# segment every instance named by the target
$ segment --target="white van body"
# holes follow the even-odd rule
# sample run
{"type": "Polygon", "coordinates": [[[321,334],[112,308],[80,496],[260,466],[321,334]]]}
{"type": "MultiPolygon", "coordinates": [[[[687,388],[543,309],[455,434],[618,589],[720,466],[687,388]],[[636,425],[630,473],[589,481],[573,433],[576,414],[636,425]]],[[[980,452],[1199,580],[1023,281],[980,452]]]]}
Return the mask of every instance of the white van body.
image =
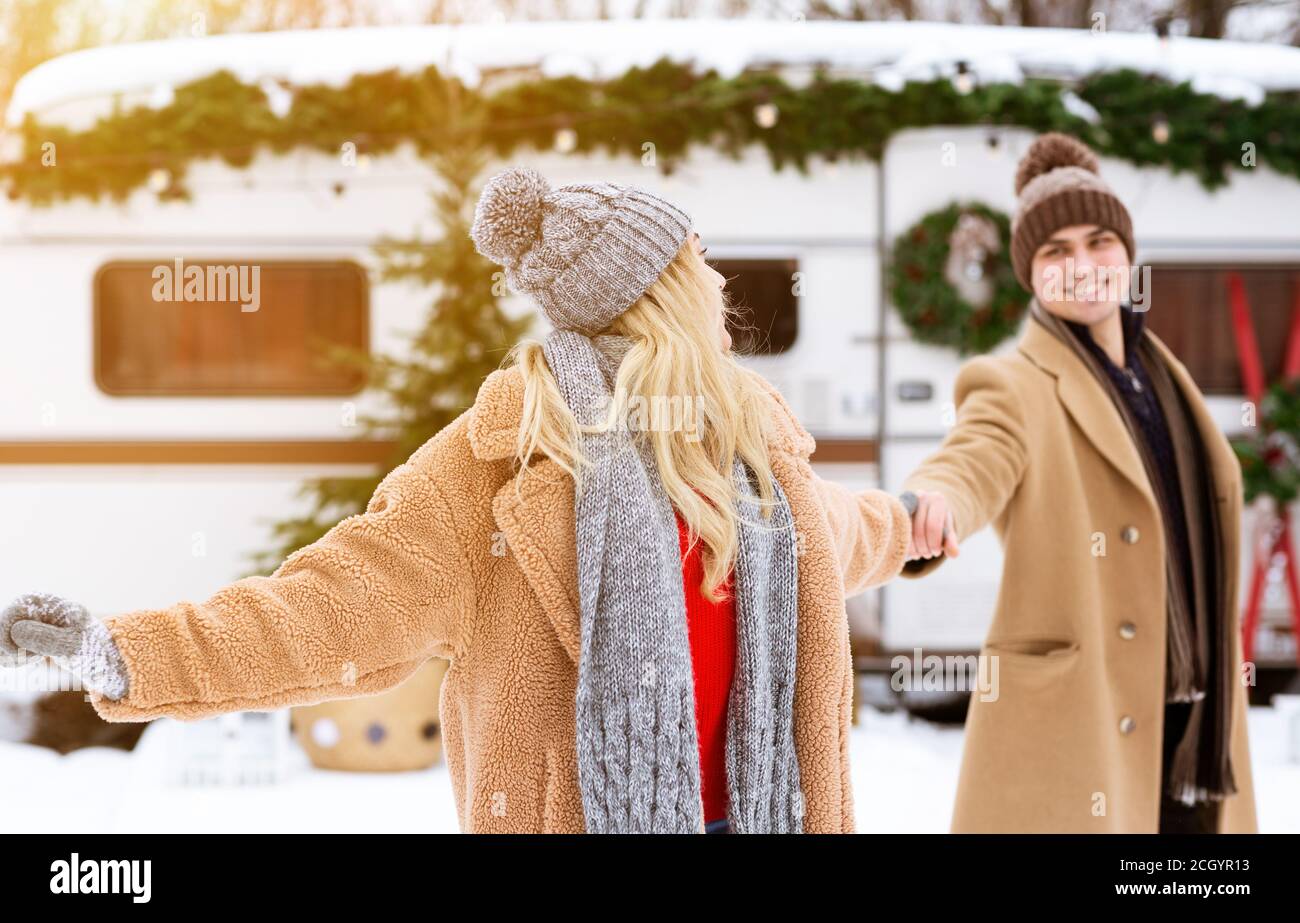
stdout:
{"type": "MultiPolygon", "coordinates": [[[[9,324],[0,346],[0,558],[0,598],[43,589],[80,600],[99,615],[204,598],[247,570],[246,553],[268,546],[268,524],[305,510],[294,491],[310,475],[372,471],[372,464],[313,461],[311,449],[353,439],[353,412],[375,410],[374,397],[121,397],[102,392],[92,371],[92,288],[97,271],[112,261],[188,258],[343,260],[373,267],[372,246],[380,236],[431,235],[428,190],[438,181],[427,165],[405,150],[376,158],[364,171],[323,153],[260,154],[246,170],[204,160],[189,171],[190,202],[164,202],[144,188],[123,204],[78,200],[47,207],[0,201],[0,272],[9,324]],[[291,462],[156,463],[141,446],[198,441],[246,446],[262,441],[306,445],[291,462]]],[[[975,198],[1011,212],[1014,164],[1033,135],[1000,127],[995,151],[987,127],[910,130],[891,139],[881,164],[813,161],[808,172],[773,171],[763,150],[750,147],[739,161],[699,147],[671,177],[630,158],[523,152],[514,160],[536,166],[556,184],[597,179],[640,185],[681,204],[693,217],[713,259],[794,259],[800,272],[797,339],[786,352],[744,360],[778,385],[818,443],[817,470],[850,486],[896,488],[909,468],[942,440],[944,412],[960,362],[953,352],[917,344],[889,307],[882,268],[890,241],[924,214],[955,199],[975,198]],[[898,385],[930,382],[931,400],[902,401],[898,385]],[[943,145],[953,145],[961,169],[941,167],[943,145]]],[[[1155,37],[909,23],[614,22],[410,27],[226,36],[100,48],[55,59],[26,75],[14,94],[9,123],[28,115],[83,127],[114,104],[166,103],[171,88],[227,66],[245,80],[343,81],[352,73],[442,64],[469,80],[504,64],[605,77],[668,53],[728,72],[757,65],[782,67],[795,79],[815,63],[886,84],[948,76],[959,58],[982,80],[1062,72],[1062,60],[1100,68],[1150,62],[1155,37]]],[[[1141,248],[1139,259],[1300,261],[1300,183],[1261,168],[1234,173],[1230,187],[1210,194],[1193,179],[1106,159],[1102,170],[1131,208],[1141,248]]],[[[988,624],[1001,565],[997,542],[987,530],[933,576],[850,601],[856,628],[875,637],[879,652],[978,649],[988,624]]],[[[1159,51],[1166,72],[1242,95],[1300,85],[1300,49],[1176,39],[1159,51]]],[[[370,290],[370,348],[396,354],[427,311],[429,295],[413,287],[374,283],[370,290]]],[[[1236,425],[1241,397],[1212,401],[1226,430],[1236,425]]],[[[532,311],[525,298],[513,297],[510,312],[532,311]]]]}

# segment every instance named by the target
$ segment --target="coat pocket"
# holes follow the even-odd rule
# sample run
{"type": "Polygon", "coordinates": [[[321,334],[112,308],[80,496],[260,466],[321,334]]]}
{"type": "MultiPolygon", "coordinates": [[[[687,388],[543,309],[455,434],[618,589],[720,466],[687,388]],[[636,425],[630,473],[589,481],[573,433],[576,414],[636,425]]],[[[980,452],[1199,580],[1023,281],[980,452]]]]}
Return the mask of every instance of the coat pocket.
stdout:
{"type": "Polygon", "coordinates": [[[1061,687],[1078,671],[1071,669],[1079,663],[1080,644],[1076,641],[1059,638],[1036,637],[1005,638],[984,645],[983,656],[991,661],[987,669],[995,690],[992,694],[995,699],[1001,697],[1003,690],[1012,700],[1025,701],[1017,692],[1039,696],[1050,688],[1061,687]]]}
{"type": "Polygon", "coordinates": [[[1045,637],[1023,637],[1021,638],[1008,638],[986,643],[984,647],[987,654],[1006,658],[1012,662],[1033,665],[1046,665],[1067,662],[1073,659],[1080,651],[1079,642],[1069,639],[1045,637]]]}

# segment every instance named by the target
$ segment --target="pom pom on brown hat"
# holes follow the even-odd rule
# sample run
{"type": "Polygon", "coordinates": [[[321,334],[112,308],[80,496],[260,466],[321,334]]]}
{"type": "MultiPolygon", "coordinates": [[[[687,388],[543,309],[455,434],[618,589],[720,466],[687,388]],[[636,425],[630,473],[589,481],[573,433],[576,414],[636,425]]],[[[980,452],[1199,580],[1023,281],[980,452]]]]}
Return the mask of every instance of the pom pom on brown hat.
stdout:
{"type": "Polygon", "coordinates": [[[530,294],[555,328],[573,330],[589,336],[601,331],[645,293],[680,250],[692,230],[690,215],[664,199],[636,187],[609,182],[579,183],[553,187],[543,175],[529,167],[513,167],[491,177],[480,194],[470,234],[479,253],[504,267],[507,282],[514,291],[530,294]]]}
{"type": "Polygon", "coordinates": [[[1060,228],[1079,224],[1093,224],[1114,230],[1124,242],[1131,264],[1136,250],[1129,212],[1100,174],[1099,160],[1094,152],[1080,140],[1060,132],[1049,132],[1037,138],[1020,160],[1015,177],[1017,208],[1012,220],[1012,263],[1018,279],[1026,290],[1032,291],[1031,270],[1034,252],[1060,228]]]}

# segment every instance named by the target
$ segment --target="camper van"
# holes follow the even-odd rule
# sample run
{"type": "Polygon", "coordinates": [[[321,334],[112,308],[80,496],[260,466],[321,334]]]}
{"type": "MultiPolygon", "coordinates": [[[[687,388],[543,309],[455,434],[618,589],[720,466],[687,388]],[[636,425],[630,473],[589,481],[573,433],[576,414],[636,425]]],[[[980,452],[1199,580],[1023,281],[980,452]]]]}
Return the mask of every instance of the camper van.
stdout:
{"type": "MultiPolygon", "coordinates": [[[[143,187],[121,203],[74,200],[43,208],[18,200],[0,202],[0,271],[6,302],[5,336],[0,339],[0,560],[0,598],[43,589],[80,600],[98,616],[204,598],[247,570],[246,554],[269,545],[269,523],[304,511],[295,490],[309,476],[373,472],[388,447],[354,438],[357,414],[380,410],[358,382],[309,363],[310,333],[377,353],[400,354],[429,306],[426,291],[375,281],[373,246],[380,237],[430,234],[429,192],[438,178],[413,152],[353,159],[312,152],[262,153],[244,170],[210,159],[190,169],[188,202],[143,187]],[[172,331],[141,323],[153,285],[183,299],[174,277],[188,264],[213,268],[223,296],[209,294],[200,311],[175,312],[172,331]],[[240,267],[258,267],[260,299],[283,307],[261,314],[240,267]]],[[[977,200],[1011,213],[1014,165],[1033,135],[1005,125],[912,129],[891,138],[880,162],[822,162],[776,171],[758,146],[736,159],[700,147],[671,175],[638,160],[550,150],[519,155],[557,184],[598,179],[641,185],[686,207],[757,331],[744,361],[777,385],[816,440],[814,469],[853,488],[893,488],[945,435],[960,356],[914,340],[889,303],[886,271],[892,242],[923,215],[956,200],[977,200]]],[[[679,21],[393,27],[190,38],[80,51],[43,64],[21,80],[6,118],[84,127],[116,106],[164,105],[176,87],[224,68],[281,94],[294,85],[345,81],[351,74],[436,64],[472,82],[496,70],[612,76],[667,54],[727,73],[760,66],[799,81],[814,67],[898,88],[907,80],[1052,78],[1067,81],[1109,66],[1149,68],[1211,92],[1245,95],[1300,87],[1300,49],[1049,29],[988,28],[926,23],[699,22],[679,21]]],[[[1244,277],[1269,370],[1276,374],[1300,279],[1300,182],[1262,167],[1235,171],[1228,186],[1211,193],[1189,176],[1105,158],[1102,172],[1132,209],[1139,254],[1156,276],[1151,323],[1193,372],[1226,432],[1241,431],[1244,393],[1227,319],[1226,272],[1244,277]]],[[[885,671],[895,654],[977,651],[991,618],[1001,565],[997,541],[988,529],[925,581],[898,581],[848,602],[860,667],[885,671]]],[[[1271,580],[1255,654],[1261,668],[1294,669],[1297,655],[1285,596],[1271,580]]],[[[516,316],[533,308],[514,295],[505,307],[516,316]]]]}

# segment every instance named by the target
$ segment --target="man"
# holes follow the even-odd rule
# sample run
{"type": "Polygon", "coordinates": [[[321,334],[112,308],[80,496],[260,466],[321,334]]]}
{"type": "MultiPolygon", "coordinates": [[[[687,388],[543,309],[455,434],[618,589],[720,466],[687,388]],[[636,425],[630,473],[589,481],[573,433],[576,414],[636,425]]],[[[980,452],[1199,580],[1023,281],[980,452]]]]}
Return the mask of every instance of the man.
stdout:
{"type": "Polygon", "coordinates": [[[1004,567],[998,603],[982,654],[997,660],[997,696],[971,696],[952,832],[1256,832],[1236,599],[1242,494],[1239,463],[1185,368],[1149,330],[1127,294],[1135,247],[1129,212],[1100,176],[1094,153],[1074,138],[1054,133],[1038,138],[1018,165],[1011,254],[1018,278],[1034,295],[1017,352],[1001,357],[980,356],[963,365],[956,382],[957,422],[941,445],[904,481],[904,500],[913,511],[913,539],[903,576],[917,578],[958,553],[960,541],[992,522],[1004,547],[1004,567]]]}

